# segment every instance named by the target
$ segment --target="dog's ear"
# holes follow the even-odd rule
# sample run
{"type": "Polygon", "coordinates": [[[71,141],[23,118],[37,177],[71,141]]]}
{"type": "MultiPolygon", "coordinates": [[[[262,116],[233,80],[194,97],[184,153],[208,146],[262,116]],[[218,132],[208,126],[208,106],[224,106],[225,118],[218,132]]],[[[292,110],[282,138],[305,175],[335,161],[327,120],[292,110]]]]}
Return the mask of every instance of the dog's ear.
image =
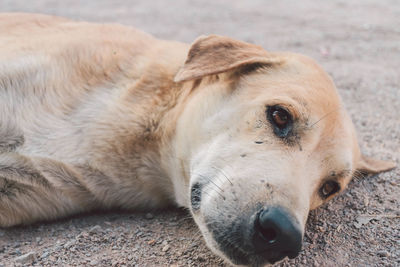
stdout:
{"type": "Polygon", "coordinates": [[[362,155],[361,155],[360,159],[357,165],[357,170],[364,173],[369,174],[376,174],[378,173],[387,171],[392,169],[396,167],[395,163],[389,161],[385,161],[376,159],[362,155]]]}
{"type": "Polygon", "coordinates": [[[241,66],[252,64],[268,64],[270,65],[280,63],[283,59],[272,56],[261,47],[259,46],[231,39],[230,38],[216,35],[201,36],[193,43],[189,51],[185,64],[176,75],[174,79],[175,82],[180,82],[200,78],[209,75],[225,72],[241,66]]]}

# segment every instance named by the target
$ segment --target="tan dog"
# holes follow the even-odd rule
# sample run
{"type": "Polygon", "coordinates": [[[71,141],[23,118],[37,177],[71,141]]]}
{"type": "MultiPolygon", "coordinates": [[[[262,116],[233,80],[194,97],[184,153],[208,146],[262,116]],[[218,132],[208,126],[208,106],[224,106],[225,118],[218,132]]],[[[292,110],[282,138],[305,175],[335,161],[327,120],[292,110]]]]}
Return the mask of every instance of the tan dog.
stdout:
{"type": "Polygon", "coordinates": [[[41,15],[5,14],[0,16],[0,228],[53,219],[91,210],[120,208],[131,210],[158,208],[168,205],[179,205],[190,209],[210,248],[233,264],[258,265],[275,262],[287,256],[294,257],[299,253],[308,212],[322,204],[344,189],[355,172],[360,170],[375,173],[393,168],[393,164],[361,156],[352,123],[329,76],[312,59],[296,54],[267,52],[258,46],[218,36],[199,37],[192,46],[181,43],[162,41],[130,28],[117,25],[100,25],[41,15]]]}

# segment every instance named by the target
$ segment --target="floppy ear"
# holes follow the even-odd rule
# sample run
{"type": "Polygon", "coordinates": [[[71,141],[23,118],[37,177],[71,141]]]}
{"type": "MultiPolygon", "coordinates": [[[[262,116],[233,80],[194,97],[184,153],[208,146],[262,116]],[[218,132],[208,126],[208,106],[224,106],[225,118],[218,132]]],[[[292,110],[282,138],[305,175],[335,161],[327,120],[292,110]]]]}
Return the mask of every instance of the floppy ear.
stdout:
{"type": "Polygon", "coordinates": [[[200,78],[209,75],[221,73],[244,65],[256,63],[263,64],[272,64],[281,62],[280,58],[272,56],[261,47],[251,44],[231,39],[227,37],[212,35],[207,36],[201,36],[193,43],[189,51],[185,64],[176,75],[174,79],[175,82],[180,82],[200,78]]]}
{"type": "Polygon", "coordinates": [[[393,162],[380,160],[369,157],[367,157],[363,155],[361,155],[360,159],[357,165],[357,170],[363,172],[367,174],[376,174],[378,173],[387,171],[392,169],[396,167],[395,163],[393,162]]]}

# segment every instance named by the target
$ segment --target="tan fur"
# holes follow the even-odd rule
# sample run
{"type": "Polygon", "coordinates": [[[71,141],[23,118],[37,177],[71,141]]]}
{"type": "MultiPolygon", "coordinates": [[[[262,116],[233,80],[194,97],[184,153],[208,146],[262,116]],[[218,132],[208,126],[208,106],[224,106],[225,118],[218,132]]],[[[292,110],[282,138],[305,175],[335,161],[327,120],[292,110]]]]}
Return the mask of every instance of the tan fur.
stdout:
{"type": "MultiPolygon", "coordinates": [[[[225,193],[227,207],[235,207],[234,202],[239,198],[238,210],[259,201],[282,203],[293,211],[303,227],[309,210],[323,203],[317,192],[323,181],[331,176],[339,180],[344,188],[357,168],[375,173],[392,168],[392,164],[364,159],[360,154],[353,126],[329,77],[314,61],[301,55],[286,53],[270,53],[257,46],[218,36],[201,37],[191,46],[176,42],[158,40],[142,32],[120,25],[94,24],[41,15],[17,14],[2,14],[0,21],[0,227],[4,227],[58,218],[95,209],[121,208],[130,210],[156,208],[175,204],[190,208],[190,186],[198,175],[216,176],[215,183],[224,188],[233,183],[225,193]],[[273,136],[265,117],[265,105],[284,105],[299,122],[298,137],[290,147],[273,136]],[[264,178],[269,186],[261,190],[260,183],[264,178]],[[253,194],[240,194],[240,189],[253,194]],[[250,70],[256,63],[260,69],[250,70]],[[262,141],[262,145],[253,142],[262,141]]],[[[210,247],[219,253],[205,226],[202,215],[193,214],[210,247]]],[[[217,213],[215,191],[210,190],[208,199],[204,200],[212,211],[217,213]]]]}

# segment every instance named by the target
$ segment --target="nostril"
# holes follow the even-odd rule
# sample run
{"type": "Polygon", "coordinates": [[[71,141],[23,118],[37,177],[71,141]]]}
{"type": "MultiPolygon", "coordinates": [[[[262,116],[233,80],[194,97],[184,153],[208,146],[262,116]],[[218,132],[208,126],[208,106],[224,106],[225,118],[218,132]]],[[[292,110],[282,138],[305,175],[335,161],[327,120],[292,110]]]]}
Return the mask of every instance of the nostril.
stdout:
{"type": "Polygon", "coordinates": [[[277,241],[279,233],[279,232],[276,228],[276,226],[273,221],[271,221],[269,217],[268,219],[268,214],[270,213],[270,209],[264,209],[259,212],[257,221],[258,231],[264,241],[267,241],[268,244],[273,244],[277,241]]]}
{"type": "Polygon", "coordinates": [[[273,228],[262,228],[261,227],[260,232],[264,240],[271,244],[275,243],[277,239],[278,234],[277,233],[273,228]]]}
{"type": "Polygon", "coordinates": [[[255,225],[258,232],[262,240],[265,242],[265,241],[269,244],[274,244],[278,239],[279,233],[275,227],[275,225],[268,220],[265,219],[265,213],[268,213],[269,211],[268,209],[264,210],[263,208],[258,214],[258,218],[256,219],[256,223],[255,225]]]}

